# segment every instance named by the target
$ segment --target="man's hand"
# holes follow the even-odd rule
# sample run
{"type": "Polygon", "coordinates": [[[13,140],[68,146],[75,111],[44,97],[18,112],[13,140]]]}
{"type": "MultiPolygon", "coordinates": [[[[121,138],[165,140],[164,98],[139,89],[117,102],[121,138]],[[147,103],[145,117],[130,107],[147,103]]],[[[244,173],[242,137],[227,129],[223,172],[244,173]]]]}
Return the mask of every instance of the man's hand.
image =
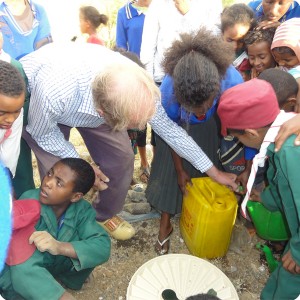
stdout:
{"type": "Polygon", "coordinates": [[[275,152],[279,151],[281,147],[287,138],[293,134],[296,134],[297,136],[294,142],[296,146],[300,146],[300,114],[297,114],[297,115],[283,124],[280,129],[275,139],[275,152]]]}
{"type": "Polygon", "coordinates": [[[59,250],[60,246],[60,242],[53,238],[48,232],[44,231],[36,231],[30,236],[29,241],[30,244],[34,243],[37,248],[40,252],[46,252],[46,251],[53,255],[58,255],[60,254],[59,250]]]}
{"type": "Polygon", "coordinates": [[[227,186],[233,190],[234,191],[238,191],[238,186],[236,182],[235,182],[237,177],[235,174],[231,173],[227,173],[219,170],[214,166],[205,172],[210,177],[215,181],[219,183],[227,186]]]}
{"type": "Polygon", "coordinates": [[[290,250],[282,257],[282,263],[284,268],[289,272],[293,274],[300,274],[300,266],[298,265],[297,265],[292,256],[290,250]]]}
{"type": "Polygon", "coordinates": [[[95,174],[95,180],[94,187],[100,191],[102,191],[108,188],[108,187],[107,183],[109,182],[109,178],[96,166],[92,166],[94,170],[95,174]]]}

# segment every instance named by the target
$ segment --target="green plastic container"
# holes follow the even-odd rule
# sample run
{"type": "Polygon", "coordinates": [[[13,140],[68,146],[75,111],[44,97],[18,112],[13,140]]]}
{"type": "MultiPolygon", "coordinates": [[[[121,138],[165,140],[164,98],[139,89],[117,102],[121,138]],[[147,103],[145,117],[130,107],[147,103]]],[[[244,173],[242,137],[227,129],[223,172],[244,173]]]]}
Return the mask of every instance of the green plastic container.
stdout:
{"type": "Polygon", "coordinates": [[[284,241],[290,239],[290,234],[288,226],[285,218],[280,211],[270,211],[264,207],[264,206],[261,202],[248,201],[247,206],[249,214],[253,222],[256,229],[257,234],[263,239],[273,241],[284,241]]]}

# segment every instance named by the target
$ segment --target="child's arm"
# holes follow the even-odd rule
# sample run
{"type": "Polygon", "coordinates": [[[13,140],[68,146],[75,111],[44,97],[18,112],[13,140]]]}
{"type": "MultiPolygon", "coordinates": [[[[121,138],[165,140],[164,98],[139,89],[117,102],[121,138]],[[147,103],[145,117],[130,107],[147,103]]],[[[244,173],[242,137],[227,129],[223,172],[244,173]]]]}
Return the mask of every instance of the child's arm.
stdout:
{"type": "Polygon", "coordinates": [[[40,252],[46,252],[46,251],[53,255],[60,255],[68,257],[75,259],[79,258],[78,257],[72,244],[70,243],[57,241],[51,234],[45,231],[36,231],[30,236],[29,241],[30,244],[34,243],[37,248],[40,252]]]}
{"type": "Polygon", "coordinates": [[[191,185],[192,184],[190,176],[187,174],[183,167],[182,160],[182,159],[175,151],[171,149],[172,156],[175,168],[177,173],[178,183],[180,189],[184,196],[186,193],[186,185],[189,184],[191,185]]]}
{"type": "Polygon", "coordinates": [[[278,153],[276,158],[278,169],[274,177],[278,184],[276,184],[282,200],[282,204],[286,219],[291,233],[291,237],[288,244],[290,253],[286,253],[283,258],[283,266],[289,271],[293,273],[299,271],[300,263],[300,230],[299,232],[300,224],[300,187],[299,183],[300,177],[299,170],[299,166],[296,162],[300,160],[300,148],[293,145],[293,137],[291,137],[285,144],[282,150],[278,153]]]}

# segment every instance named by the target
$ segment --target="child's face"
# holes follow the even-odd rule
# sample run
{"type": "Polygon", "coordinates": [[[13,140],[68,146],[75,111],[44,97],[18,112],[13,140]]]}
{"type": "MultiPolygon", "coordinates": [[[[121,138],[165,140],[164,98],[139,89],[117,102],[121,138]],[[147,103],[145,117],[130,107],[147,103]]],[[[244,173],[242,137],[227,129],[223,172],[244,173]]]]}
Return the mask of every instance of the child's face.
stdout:
{"type": "Polygon", "coordinates": [[[250,65],[255,68],[255,70],[259,73],[267,69],[272,68],[276,66],[276,64],[271,52],[269,43],[265,41],[260,41],[262,42],[255,43],[251,45],[249,45],[247,49],[249,60],[250,65]]]}
{"type": "Polygon", "coordinates": [[[214,99],[215,99],[215,95],[211,95],[208,100],[207,100],[201,105],[197,107],[195,107],[190,111],[198,118],[204,118],[208,110],[212,107],[214,99]]]}
{"type": "Polygon", "coordinates": [[[3,129],[10,129],[12,126],[14,122],[18,117],[23,106],[24,102],[24,93],[17,97],[12,97],[0,94],[0,128],[3,129]]]}
{"type": "Polygon", "coordinates": [[[262,143],[268,129],[266,128],[262,128],[258,129],[246,129],[244,134],[236,133],[231,133],[230,131],[230,135],[234,136],[234,137],[238,138],[241,143],[248,147],[259,149],[262,143]]]}
{"type": "Polygon", "coordinates": [[[262,3],[264,14],[267,20],[269,21],[273,21],[273,22],[277,21],[286,13],[290,6],[293,1],[294,0],[263,0],[262,3]]]}
{"type": "Polygon", "coordinates": [[[55,211],[55,208],[60,209],[66,209],[73,200],[76,194],[79,194],[73,192],[74,182],[77,178],[76,174],[70,167],[59,162],[57,162],[48,172],[45,176],[42,181],[40,195],[40,203],[47,205],[52,206],[55,211]]]}
{"type": "Polygon", "coordinates": [[[250,26],[241,24],[235,24],[234,26],[226,28],[223,33],[223,40],[228,43],[232,46],[235,52],[236,52],[242,48],[243,47],[243,43],[242,40],[249,30],[250,28],[250,26]]]}
{"type": "Polygon", "coordinates": [[[88,21],[87,21],[82,13],[80,13],[79,16],[79,20],[80,30],[82,34],[87,33],[88,23],[88,21]]]}
{"type": "Polygon", "coordinates": [[[273,49],[272,53],[274,57],[275,60],[279,66],[284,67],[288,69],[290,69],[299,65],[299,61],[297,57],[298,56],[292,55],[289,53],[279,53],[278,51],[274,51],[273,49]]]}

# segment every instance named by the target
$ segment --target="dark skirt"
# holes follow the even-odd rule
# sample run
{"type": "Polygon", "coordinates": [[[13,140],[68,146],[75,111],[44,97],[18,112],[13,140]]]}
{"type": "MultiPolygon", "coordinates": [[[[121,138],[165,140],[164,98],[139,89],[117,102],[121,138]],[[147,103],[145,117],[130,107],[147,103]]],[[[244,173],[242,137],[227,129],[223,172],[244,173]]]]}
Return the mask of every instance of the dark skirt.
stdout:
{"type": "MultiPolygon", "coordinates": [[[[177,174],[174,165],[171,153],[170,148],[157,134],[156,139],[157,144],[154,159],[152,163],[150,176],[146,192],[146,196],[148,201],[156,210],[160,211],[167,212],[173,215],[181,212],[182,206],[182,194],[179,188],[177,180],[177,174]]],[[[220,122],[216,113],[211,119],[205,122],[194,125],[189,125],[185,129],[206,154],[217,168],[222,169],[219,159],[218,152],[220,141],[220,122]]],[[[183,159],[183,165],[185,170],[191,178],[208,176],[204,173],[202,173],[194,168],[190,163],[183,159]]]]}

